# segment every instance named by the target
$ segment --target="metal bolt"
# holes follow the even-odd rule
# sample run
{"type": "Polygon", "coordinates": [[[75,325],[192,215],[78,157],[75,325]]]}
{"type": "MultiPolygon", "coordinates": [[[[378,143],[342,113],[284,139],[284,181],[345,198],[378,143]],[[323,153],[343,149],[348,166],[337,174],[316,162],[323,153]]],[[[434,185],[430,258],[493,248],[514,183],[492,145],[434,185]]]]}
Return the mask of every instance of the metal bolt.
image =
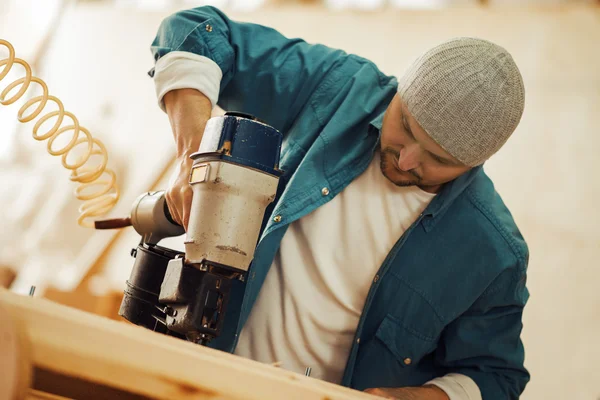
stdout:
{"type": "Polygon", "coordinates": [[[207,32],[212,32],[213,29],[211,25],[209,24],[207,24],[205,29],[206,29],[207,32]]]}
{"type": "Polygon", "coordinates": [[[279,215],[278,215],[274,217],[273,220],[274,222],[279,223],[281,220],[283,218],[279,215]]]}
{"type": "Polygon", "coordinates": [[[322,188],[321,192],[323,196],[327,196],[330,192],[328,188],[327,187],[323,187],[325,188],[322,188]]]}

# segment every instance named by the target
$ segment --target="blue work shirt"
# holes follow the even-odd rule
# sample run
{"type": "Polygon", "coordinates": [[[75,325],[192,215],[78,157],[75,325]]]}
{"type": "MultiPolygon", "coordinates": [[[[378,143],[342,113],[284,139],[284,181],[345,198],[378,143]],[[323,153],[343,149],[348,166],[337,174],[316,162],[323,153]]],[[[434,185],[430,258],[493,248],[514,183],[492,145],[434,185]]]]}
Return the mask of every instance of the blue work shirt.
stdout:
{"type": "MultiPolygon", "coordinates": [[[[353,388],[418,386],[434,378],[452,372],[467,375],[476,382],[484,399],[516,399],[530,378],[524,366],[524,349],[520,338],[523,308],[528,298],[526,286],[527,246],[510,213],[480,166],[446,184],[425,210],[394,245],[373,280],[355,336],[346,366],[342,384],[353,388]]],[[[331,200],[367,168],[378,145],[383,114],[396,92],[397,79],[383,74],[372,61],[321,45],[311,45],[299,39],[289,39],[270,28],[254,24],[234,22],[212,6],[177,12],[164,20],[152,45],[155,60],[172,51],[185,51],[210,58],[223,70],[218,104],[224,109],[252,114],[284,133],[280,167],[284,172],[276,201],[269,208],[247,281],[235,283],[222,335],[213,341],[212,346],[233,353],[240,332],[248,317],[289,224],[331,200]]],[[[356,265],[348,268],[360,268],[361,260],[356,260],[356,265]]]]}

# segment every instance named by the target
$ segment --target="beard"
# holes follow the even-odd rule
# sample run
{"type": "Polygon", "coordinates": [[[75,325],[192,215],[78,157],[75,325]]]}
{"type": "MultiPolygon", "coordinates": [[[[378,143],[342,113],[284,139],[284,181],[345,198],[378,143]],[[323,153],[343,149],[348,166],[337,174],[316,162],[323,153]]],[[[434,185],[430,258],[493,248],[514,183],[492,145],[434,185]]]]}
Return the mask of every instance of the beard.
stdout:
{"type": "Polygon", "coordinates": [[[422,178],[412,171],[402,171],[396,167],[400,156],[400,152],[390,147],[386,147],[381,150],[380,159],[380,168],[383,175],[391,182],[395,185],[401,187],[406,187],[419,185],[422,178]],[[414,179],[403,178],[398,175],[407,174],[413,175],[414,179]]]}

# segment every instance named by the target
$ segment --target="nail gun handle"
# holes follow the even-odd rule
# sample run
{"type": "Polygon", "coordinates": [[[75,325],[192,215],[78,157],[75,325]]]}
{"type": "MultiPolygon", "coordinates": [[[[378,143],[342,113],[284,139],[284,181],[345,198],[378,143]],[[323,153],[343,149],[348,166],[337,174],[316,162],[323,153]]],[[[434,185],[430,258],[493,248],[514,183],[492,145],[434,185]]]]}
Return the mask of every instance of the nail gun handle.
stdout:
{"type": "Polygon", "coordinates": [[[155,244],[164,238],[169,237],[179,236],[185,233],[185,229],[174,221],[168,209],[164,191],[157,191],[144,193],[134,202],[131,213],[131,221],[134,228],[143,238],[144,243],[155,244]]]}
{"type": "Polygon", "coordinates": [[[169,211],[163,191],[146,192],[138,197],[132,206],[131,217],[107,219],[95,221],[94,225],[96,229],[116,229],[131,226],[141,235],[144,243],[152,244],[156,244],[161,240],[167,237],[172,237],[181,235],[185,233],[185,229],[174,221],[169,211]]]}
{"type": "Polygon", "coordinates": [[[94,228],[99,230],[112,229],[117,229],[132,226],[131,217],[127,217],[125,218],[117,218],[109,219],[94,221],[94,228]]]}

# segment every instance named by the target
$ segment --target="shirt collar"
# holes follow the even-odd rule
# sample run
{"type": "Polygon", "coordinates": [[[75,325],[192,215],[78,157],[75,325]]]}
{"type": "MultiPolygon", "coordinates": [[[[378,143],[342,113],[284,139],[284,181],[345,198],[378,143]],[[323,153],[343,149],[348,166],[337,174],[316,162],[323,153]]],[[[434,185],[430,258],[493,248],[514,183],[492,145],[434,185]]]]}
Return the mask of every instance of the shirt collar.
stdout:
{"type": "Polygon", "coordinates": [[[377,132],[379,134],[380,129],[381,131],[385,111],[383,111],[375,118],[370,122],[370,127],[374,128],[376,129],[369,129],[369,133],[377,132]]]}

